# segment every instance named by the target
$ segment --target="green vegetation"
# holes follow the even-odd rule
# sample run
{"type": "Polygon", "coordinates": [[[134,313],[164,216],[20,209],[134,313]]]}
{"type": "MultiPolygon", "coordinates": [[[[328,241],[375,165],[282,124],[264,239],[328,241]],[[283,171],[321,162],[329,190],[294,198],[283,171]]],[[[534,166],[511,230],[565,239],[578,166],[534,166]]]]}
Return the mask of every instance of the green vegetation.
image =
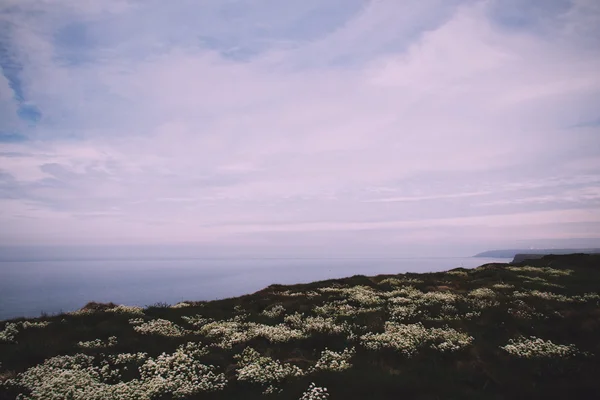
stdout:
{"type": "Polygon", "coordinates": [[[274,285],[251,295],[210,302],[185,302],[172,306],[160,304],[144,308],[91,303],[77,312],[26,320],[22,319],[0,322],[0,399],[59,399],[401,399],[595,398],[600,388],[600,255],[549,256],[517,265],[489,264],[472,270],[460,269],[438,273],[361,276],[290,286],[274,285]]]}

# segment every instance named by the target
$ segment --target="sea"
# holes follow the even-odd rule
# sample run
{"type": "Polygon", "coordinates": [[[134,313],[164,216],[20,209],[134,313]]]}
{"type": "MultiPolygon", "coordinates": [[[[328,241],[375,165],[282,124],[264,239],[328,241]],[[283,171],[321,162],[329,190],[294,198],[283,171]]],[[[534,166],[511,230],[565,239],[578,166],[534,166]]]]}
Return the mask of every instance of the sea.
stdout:
{"type": "Polygon", "coordinates": [[[175,304],[186,300],[195,301],[220,299],[253,293],[272,284],[293,284],[360,275],[393,274],[411,272],[437,272],[459,267],[470,268],[493,262],[510,262],[509,258],[397,258],[377,259],[373,258],[331,259],[270,258],[244,259],[124,259],[118,260],[0,261],[0,320],[22,317],[39,317],[42,313],[53,314],[77,310],[91,301],[143,306],[159,303],[175,304]]]}

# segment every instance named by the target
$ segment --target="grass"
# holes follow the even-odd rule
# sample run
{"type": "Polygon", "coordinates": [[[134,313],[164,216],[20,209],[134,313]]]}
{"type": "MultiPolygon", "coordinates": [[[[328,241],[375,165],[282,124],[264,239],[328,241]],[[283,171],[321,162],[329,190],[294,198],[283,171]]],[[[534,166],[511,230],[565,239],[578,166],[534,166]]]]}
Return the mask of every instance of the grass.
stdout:
{"type": "Polygon", "coordinates": [[[161,399],[178,398],[201,399],[300,399],[312,383],[327,389],[330,399],[486,399],[595,397],[600,389],[600,255],[549,256],[515,265],[488,264],[472,270],[459,268],[448,272],[351,277],[290,286],[272,285],[251,295],[209,302],[188,301],[180,305],[155,304],[145,308],[119,307],[115,304],[90,303],[79,312],[0,322],[0,399],[14,399],[19,394],[32,399],[60,398],[81,399],[161,399]],[[123,354],[145,352],[138,361],[115,361],[123,354]],[[90,355],[73,359],[62,356],[90,355]]]}

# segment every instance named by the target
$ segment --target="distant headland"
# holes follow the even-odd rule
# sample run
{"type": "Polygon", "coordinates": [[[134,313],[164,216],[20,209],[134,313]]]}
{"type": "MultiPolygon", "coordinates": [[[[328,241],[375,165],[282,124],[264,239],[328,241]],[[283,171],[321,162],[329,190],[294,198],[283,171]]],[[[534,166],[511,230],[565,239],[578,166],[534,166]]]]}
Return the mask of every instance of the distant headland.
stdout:
{"type": "Polygon", "coordinates": [[[517,263],[529,259],[539,259],[546,255],[556,255],[579,254],[600,254],[600,248],[586,248],[582,249],[516,249],[494,250],[486,251],[475,255],[472,257],[503,258],[511,258],[513,259],[512,263],[517,263]]]}

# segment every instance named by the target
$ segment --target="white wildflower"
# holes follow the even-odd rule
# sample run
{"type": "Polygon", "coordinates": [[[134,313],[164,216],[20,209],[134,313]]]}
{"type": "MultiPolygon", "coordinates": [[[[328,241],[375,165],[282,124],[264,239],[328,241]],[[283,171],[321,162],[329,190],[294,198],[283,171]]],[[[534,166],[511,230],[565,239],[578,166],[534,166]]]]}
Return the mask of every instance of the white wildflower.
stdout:
{"type": "Polygon", "coordinates": [[[115,307],[107,309],[106,312],[110,312],[120,314],[131,314],[142,315],[144,314],[144,310],[143,308],[138,306],[133,306],[119,305],[115,307]]]}
{"type": "Polygon", "coordinates": [[[523,358],[532,358],[549,357],[566,358],[571,357],[579,353],[579,351],[574,344],[566,345],[556,344],[549,340],[544,340],[533,336],[529,338],[521,337],[514,339],[510,339],[507,345],[500,347],[502,349],[512,355],[523,358]]]}
{"type": "Polygon", "coordinates": [[[311,383],[308,389],[304,392],[302,396],[299,400],[326,400],[329,398],[329,394],[326,388],[321,387],[317,387],[314,383],[311,383]]]}
{"type": "Polygon", "coordinates": [[[246,381],[260,384],[267,385],[279,382],[291,377],[296,377],[304,375],[304,372],[297,366],[287,363],[282,363],[278,360],[263,356],[251,347],[247,347],[242,353],[234,356],[238,363],[237,375],[239,381],[246,381]]]}
{"type": "Polygon", "coordinates": [[[286,310],[284,306],[280,304],[276,304],[268,309],[263,310],[261,314],[270,318],[275,318],[285,313],[286,310]]]}
{"type": "Polygon", "coordinates": [[[171,306],[171,308],[177,309],[179,308],[184,308],[193,306],[189,303],[185,302],[180,302],[176,304],[171,306]]]}
{"type": "Polygon", "coordinates": [[[88,348],[92,349],[99,348],[103,348],[115,346],[117,343],[117,337],[115,336],[110,336],[106,342],[101,340],[102,339],[97,339],[90,341],[82,341],[78,342],[78,346],[84,348],[88,348]]]}
{"type": "Polygon", "coordinates": [[[425,328],[421,323],[413,324],[399,324],[392,322],[386,322],[385,327],[385,332],[381,333],[374,333],[370,332],[360,337],[364,346],[372,350],[376,350],[384,348],[392,348],[397,350],[407,356],[411,356],[417,352],[420,347],[429,347],[437,349],[444,352],[449,351],[455,351],[466,347],[472,343],[473,338],[466,334],[455,330],[451,328],[425,328]]]}
{"type": "Polygon", "coordinates": [[[168,320],[162,319],[155,319],[133,327],[136,332],[146,335],[151,334],[156,335],[178,337],[190,333],[172,322],[168,320]]]}
{"type": "Polygon", "coordinates": [[[12,323],[8,322],[2,331],[0,331],[0,343],[3,342],[15,342],[15,338],[19,331],[18,328],[18,324],[16,323],[12,323]]]}
{"type": "Polygon", "coordinates": [[[324,370],[335,371],[342,371],[352,367],[350,361],[355,353],[355,348],[347,348],[341,352],[337,352],[326,349],[322,352],[320,357],[314,366],[310,368],[309,372],[324,370]]]}

